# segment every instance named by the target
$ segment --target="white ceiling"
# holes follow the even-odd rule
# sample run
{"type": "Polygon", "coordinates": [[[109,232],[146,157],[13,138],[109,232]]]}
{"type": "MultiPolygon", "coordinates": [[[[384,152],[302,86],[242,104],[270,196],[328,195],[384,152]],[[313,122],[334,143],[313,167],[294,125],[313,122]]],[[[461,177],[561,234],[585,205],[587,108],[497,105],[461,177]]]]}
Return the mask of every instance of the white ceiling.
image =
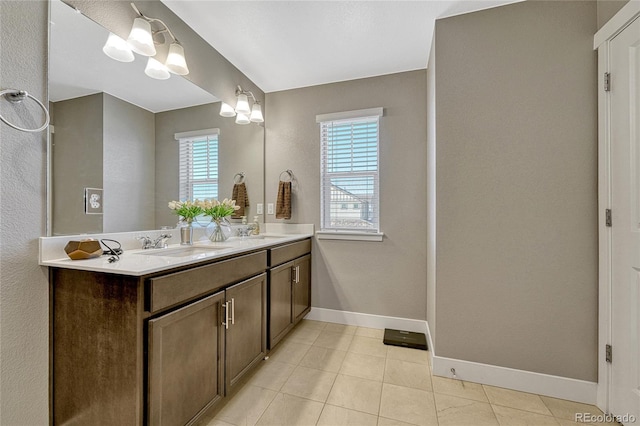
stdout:
{"type": "Polygon", "coordinates": [[[51,30],[49,76],[49,100],[55,102],[101,92],[105,92],[152,112],[159,112],[214,102],[219,99],[180,76],[173,75],[167,80],[152,79],[144,74],[147,58],[139,55],[130,63],[122,63],[109,58],[102,52],[102,48],[109,34],[107,30],[58,0],[53,0],[51,4],[51,30]]]}
{"type": "MultiPolygon", "coordinates": [[[[161,0],[176,14],[264,91],[269,92],[426,68],[435,19],[511,3],[515,0],[429,1],[269,1],[161,0]]],[[[185,52],[188,60],[188,45],[185,52]]]]}

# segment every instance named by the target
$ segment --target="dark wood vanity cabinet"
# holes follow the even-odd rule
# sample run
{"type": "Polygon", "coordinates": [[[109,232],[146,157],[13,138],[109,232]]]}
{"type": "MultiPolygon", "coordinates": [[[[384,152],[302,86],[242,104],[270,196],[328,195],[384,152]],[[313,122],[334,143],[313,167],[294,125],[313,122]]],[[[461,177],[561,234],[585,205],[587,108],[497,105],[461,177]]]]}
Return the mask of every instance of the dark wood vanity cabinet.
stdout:
{"type": "Polygon", "coordinates": [[[228,394],[243,376],[265,357],[267,350],[267,282],[266,273],[226,289],[226,316],[224,324],[226,333],[226,390],[228,394]]]}
{"type": "Polygon", "coordinates": [[[269,349],[274,348],[281,339],[310,311],[311,303],[311,240],[304,240],[275,248],[270,251],[269,288],[269,349]]]}
{"type": "Polygon", "coordinates": [[[51,345],[51,424],[66,424],[171,426],[197,423],[205,413],[209,414],[267,354],[269,343],[272,347],[310,310],[310,259],[311,243],[309,239],[262,250],[143,276],[132,276],[50,267],[51,345]]]}
{"type": "Polygon", "coordinates": [[[224,397],[224,360],[225,334],[220,325],[220,320],[223,316],[225,292],[223,291],[153,319],[148,322],[148,416],[150,425],[185,425],[200,412],[206,410],[224,397]]]}

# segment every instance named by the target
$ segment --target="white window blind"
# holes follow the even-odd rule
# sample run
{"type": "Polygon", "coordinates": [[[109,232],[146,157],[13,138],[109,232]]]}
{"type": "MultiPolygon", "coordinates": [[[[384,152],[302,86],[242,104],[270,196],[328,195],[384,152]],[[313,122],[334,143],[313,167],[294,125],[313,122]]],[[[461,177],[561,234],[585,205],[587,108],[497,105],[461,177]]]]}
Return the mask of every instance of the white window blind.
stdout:
{"type": "Polygon", "coordinates": [[[382,114],[382,107],[370,110],[362,110],[361,114],[372,114],[367,116],[358,115],[358,111],[318,116],[316,120],[320,123],[321,139],[321,231],[356,231],[379,232],[379,118],[382,114]]]}
{"type": "Polygon", "coordinates": [[[179,200],[188,200],[218,198],[218,167],[219,159],[218,140],[219,132],[215,129],[207,129],[202,131],[187,132],[176,134],[176,138],[179,142],[179,154],[180,160],[179,173],[179,200]]]}

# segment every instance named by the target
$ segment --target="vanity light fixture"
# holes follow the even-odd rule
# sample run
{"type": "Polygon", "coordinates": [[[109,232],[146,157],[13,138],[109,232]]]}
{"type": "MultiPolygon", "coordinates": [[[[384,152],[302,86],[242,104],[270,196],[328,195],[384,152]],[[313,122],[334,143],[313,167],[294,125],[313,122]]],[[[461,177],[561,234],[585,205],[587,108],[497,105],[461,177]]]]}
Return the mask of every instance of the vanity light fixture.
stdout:
{"type": "Polygon", "coordinates": [[[133,61],[133,52],[149,57],[145,72],[148,76],[158,79],[168,79],[171,73],[179,75],[187,75],[189,72],[184,53],[184,49],[169,28],[162,20],[145,16],[138,9],[134,4],[130,4],[138,16],[134,20],[131,30],[126,42],[114,34],[110,35],[103,49],[104,53],[114,59],[125,62],[133,61]],[[155,34],[165,33],[169,35],[171,39],[166,59],[164,64],[152,57],[156,55],[156,44],[165,44],[154,41],[155,34]],[[161,26],[159,30],[152,30],[152,23],[157,23],[161,26]]]}
{"type": "Polygon", "coordinates": [[[246,91],[241,88],[241,86],[237,86],[236,91],[236,107],[234,108],[229,104],[222,102],[220,112],[219,114],[224,117],[232,117],[236,116],[235,122],[238,124],[248,124],[251,122],[260,123],[264,122],[261,106],[259,102],[255,97],[251,91],[246,91]],[[249,96],[254,101],[253,106],[250,106],[249,101],[249,96]]]}

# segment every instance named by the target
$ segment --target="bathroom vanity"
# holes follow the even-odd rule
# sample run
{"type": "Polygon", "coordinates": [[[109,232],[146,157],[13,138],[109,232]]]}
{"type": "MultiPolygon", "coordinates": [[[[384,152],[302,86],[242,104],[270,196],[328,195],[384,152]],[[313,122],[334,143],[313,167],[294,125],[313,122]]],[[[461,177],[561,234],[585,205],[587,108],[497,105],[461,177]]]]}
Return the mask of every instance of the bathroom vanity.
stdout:
{"type": "Polygon", "coordinates": [[[50,270],[51,336],[51,417],[53,424],[181,425],[194,423],[213,410],[239,382],[310,310],[311,281],[310,266],[311,241],[309,234],[295,234],[271,238],[231,241],[184,248],[177,246],[166,249],[125,251],[119,262],[108,263],[105,258],[76,261],[65,259],[41,261],[50,270]]]}

